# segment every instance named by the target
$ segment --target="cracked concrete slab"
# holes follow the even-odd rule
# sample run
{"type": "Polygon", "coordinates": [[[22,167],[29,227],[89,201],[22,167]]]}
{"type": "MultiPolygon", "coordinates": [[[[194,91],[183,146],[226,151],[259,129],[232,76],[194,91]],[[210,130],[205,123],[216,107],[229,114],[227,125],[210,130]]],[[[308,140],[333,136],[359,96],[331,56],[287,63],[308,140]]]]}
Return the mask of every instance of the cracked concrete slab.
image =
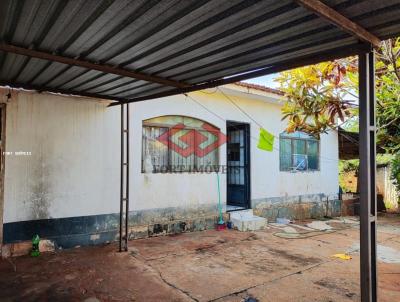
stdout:
{"type": "MultiPolygon", "coordinates": [[[[242,301],[302,301],[324,301],[328,302],[359,301],[359,255],[353,252],[351,260],[345,261],[330,257],[334,254],[342,253],[359,242],[359,230],[357,226],[349,227],[349,223],[334,221],[324,221],[328,225],[333,226],[334,231],[311,233],[303,228],[292,225],[298,232],[310,235],[303,238],[281,238],[275,235],[282,230],[275,228],[250,233],[231,230],[198,232],[130,241],[128,253],[118,253],[116,244],[86,248],[81,248],[42,254],[38,259],[25,256],[0,261],[0,295],[11,301],[83,301],[89,299],[103,301],[242,301]]],[[[400,301],[400,263],[395,262],[387,263],[380,258],[378,268],[380,302],[400,301]]],[[[395,230],[400,229],[400,216],[379,218],[378,241],[380,245],[396,251],[400,250],[400,233],[395,230]],[[379,231],[382,225],[384,232],[379,231]]],[[[304,225],[312,221],[301,221],[297,225],[304,225]]]]}

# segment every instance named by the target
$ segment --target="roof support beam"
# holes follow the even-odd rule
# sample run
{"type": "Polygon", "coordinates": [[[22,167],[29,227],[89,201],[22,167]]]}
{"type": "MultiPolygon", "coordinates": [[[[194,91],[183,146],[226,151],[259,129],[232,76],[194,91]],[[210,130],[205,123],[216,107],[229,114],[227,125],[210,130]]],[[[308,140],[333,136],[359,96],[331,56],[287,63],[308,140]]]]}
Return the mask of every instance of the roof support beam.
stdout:
{"type": "Polygon", "coordinates": [[[174,95],[212,88],[219,86],[233,83],[248,79],[262,76],[304,66],[318,63],[324,61],[332,60],[369,52],[371,48],[370,44],[360,44],[358,45],[349,47],[349,46],[338,48],[323,52],[318,55],[312,54],[282,62],[279,64],[270,66],[266,66],[258,70],[230,77],[194,85],[189,87],[178,89],[174,89],[169,91],[157,93],[113,103],[108,106],[120,105],[122,103],[128,103],[142,101],[174,95]]]}
{"type": "Polygon", "coordinates": [[[2,51],[16,54],[31,57],[64,64],[68,65],[81,67],[102,72],[146,81],[160,84],[177,88],[182,88],[190,86],[184,83],[154,76],[136,72],[120,68],[105,64],[95,63],[88,61],[72,58],[26,48],[4,43],[0,43],[0,51],[2,51]]]}
{"type": "Polygon", "coordinates": [[[12,88],[18,89],[20,88],[28,90],[34,90],[39,92],[40,93],[44,91],[52,93],[67,95],[79,96],[100,99],[109,100],[117,102],[121,102],[126,101],[126,99],[107,95],[92,93],[83,92],[66,90],[54,88],[46,88],[36,85],[26,84],[22,83],[18,83],[3,81],[0,80],[0,86],[8,86],[12,88]]]}
{"type": "Polygon", "coordinates": [[[381,42],[379,38],[362,27],[323,3],[317,0],[295,0],[298,4],[313,12],[318,15],[322,18],[326,20],[347,32],[361,40],[361,41],[370,43],[375,47],[379,47],[381,42]]]}

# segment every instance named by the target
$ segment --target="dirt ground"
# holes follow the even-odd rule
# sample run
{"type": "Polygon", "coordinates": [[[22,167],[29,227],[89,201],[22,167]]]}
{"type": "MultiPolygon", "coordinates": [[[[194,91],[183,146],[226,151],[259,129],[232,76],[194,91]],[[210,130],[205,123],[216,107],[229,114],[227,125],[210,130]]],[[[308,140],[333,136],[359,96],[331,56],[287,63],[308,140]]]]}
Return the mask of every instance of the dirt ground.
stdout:
{"type": "MultiPolygon", "coordinates": [[[[89,302],[104,301],[259,301],[359,301],[359,257],[358,248],[359,228],[355,221],[338,220],[326,222],[333,229],[326,231],[310,231],[303,221],[297,225],[282,226],[272,225],[266,230],[249,233],[231,230],[221,231],[209,231],[131,241],[128,253],[117,253],[117,244],[67,250],[44,254],[37,258],[26,256],[0,261],[0,301],[85,301],[89,302]],[[347,260],[331,257],[338,253],[348,253],[353,259],[347,260]]],[[[380,218],[378,231],[379,253],[379,301],[400,301],[400,215],[380,218]]]]}

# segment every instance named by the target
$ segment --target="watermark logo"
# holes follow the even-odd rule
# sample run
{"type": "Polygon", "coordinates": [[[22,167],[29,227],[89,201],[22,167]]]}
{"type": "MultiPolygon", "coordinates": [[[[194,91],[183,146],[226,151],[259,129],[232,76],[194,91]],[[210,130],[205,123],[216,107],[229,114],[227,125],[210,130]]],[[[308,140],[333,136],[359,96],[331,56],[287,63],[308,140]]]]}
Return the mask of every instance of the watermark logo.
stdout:
{"type": "Polygon", "coordinates": [[[30,151],[3,151],[3,155],[6,156],[31,156],[32,154],[32,152],[30,151]]]}
{"type": "Polygon", "coordinates": [[[156,138],[160,142],[183,157],[188,157],[192,155],[199,157],[203,157],[217,149],[227,141],[226,136],[218,129],[204,123],[202,125],[200,130],[194,129],[189,129],[182,123],[176,125],[166,132],[156,138]],[[179,144],[178,142],[182,142],[184,144],[179,144]]]}

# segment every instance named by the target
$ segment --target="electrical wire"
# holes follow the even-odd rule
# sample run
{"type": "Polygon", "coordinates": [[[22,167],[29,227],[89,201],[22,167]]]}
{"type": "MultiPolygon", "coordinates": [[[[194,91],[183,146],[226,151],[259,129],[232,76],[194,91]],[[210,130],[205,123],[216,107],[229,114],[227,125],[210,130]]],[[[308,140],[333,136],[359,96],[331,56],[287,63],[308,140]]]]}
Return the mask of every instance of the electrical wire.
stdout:
{"type": "MultiPolygon", "coordinates": [[[[190,95],[185,93],[186,98],[187,98],[191,100],[195,103],[197,104],[205,110],[215,116],[219,119],[225,123],[226,123],[226,119],[221,116],[208,108],[203,104],[194,98],[190,95]]],[[[325,163],[327,162],[331,163],[333,162],[337,162],[337,159],[330,158],[324,157],[320,155],[320,159],[322,160],[323,159],[325,163]]],[[[259,141],[259,138],[250,135],[250,138],[257,142],[259,141]]],[[[262,128],[262,126],[254,120],[252,119],[254,122],[262,128]]],[[[279,149],[275,147],[273,147],[274,150],[279,152],[279,149]]],[[[274,137],[279,139],[278,137],[274,135],[274,137]]],[[[245,116],[251,116],[249,115],[245,114],[247,115],[245,116]]],[[[241,111],[243,112],[243,108],[241,111]]],[[[233,128],[235,128],[234,125],[233,128]]]]}
{"type": "MultiPolygon", "coordinates": [[[[185,94],[185,96],[202,107],[207,111],[215,116],[224,122],[226,122],[226,119],[216,113],[212,111],[195,99],[192,96],[185,94]]],[[[258,142],[259,139],[256,137],[250,135],[249,137],[254,140],[258,142]]],[[[275,150],[279,151],[279,150],[274,147],[275,150]]],[[[232,127],[238,129],[239,129],[234,126],[232,127]]]]}
{"type": "MultiPolygon", "coordinates": [[[[256,124],[261,128],[263,128],[263,126],[259,123],[249,114],[243,109],[235,102],[229,97],[218,87],[217,86],[217,90],[223,95],[237,108],[245,115],[256,124]]],[[[276,136],[274,135],[274,137],[278,137],[276,136]]]]}
{"type": "MultiPolygon", "coordinates": [[[[239,110],[258,126],[261,128],[265,128],[249,114],[235,102],[220,89],[217,86],[217,88],[221,93],[223,95],[239,110]]],[[[191,96],[187,94],[183,94],[188,98],[189,98],[196,103],[202,107],[207,111],[226,123],[226,119],[209,109],[204,105],[200,102],[196,100],[191,96]]],[[[320,159],[322,160],[322,159],[326,162],[336,162],[339,160],[335,159],[326,157],[319,155],[320,159]]],[[[258,142],[259,138],[254,137],[250,135],[250,139],[251,138],[258,142]]],[[[275,138],[279,140],[280,139],[277,135],[272,134],[275,138]]],[[[273,147],[274,150],[279,152],[280,151],[277,147],[273,147]]],[[[211,94],[213,93],[209,93],[207,94],[211,94]]]]}
{"type": "MultiPolygon", "coordinates": [[[[217,88],[221,94],[225,96],[230,102],[244,114],[257,125],[261,128],[265,128],[258,122],[249,114],[235,102],[218,87],[217,88]]],[[[320,155],[320,158],[323,158],[327,160],[336,161],[336,159],[327,158],[320,155]]],[[[275,138],[279,140],[281,138],[277,136],[275,136],[277,135],[272,134],[275,138]]]]}
{"type": "MultiPolygon", "coordinates": [[[[195,99],[191,96],[187,94],[183,94],[188,98],[189,98],[207,111],[215,116],[224,122],[226,122],[226,119],[209,109],[204,105],[200,102],[195,99]]],[[[335,159],[324,157],[320,155],[320,159],[324,159],[326,163],[327,162],[329,161],[333,162],[335,162],[338,160],[336,159],[335,159]]],[[[259,141],[259,138],[249,135],[251,136],[249,137],[257,142],[259,141]]],[[[257,124],[260,128],[263,128],[259,123],[252,118],[250,119],[257,124]]],[[[274,147],[273,148],[274,150],[279,152],[280,151],[278,148],[274,147]]],[[[280,138],[275,135],[273,135],[273,136],[279,140],[279,139],[280,138]]],[[[244,112],[246,112],[242,109],[239,111],[244,112]]],[[[248,115],[247,113],[246,116],[250,117],[249,113],[248,115]]],[[[238,108],[238,104],[236,107],[238,108]]]]}

